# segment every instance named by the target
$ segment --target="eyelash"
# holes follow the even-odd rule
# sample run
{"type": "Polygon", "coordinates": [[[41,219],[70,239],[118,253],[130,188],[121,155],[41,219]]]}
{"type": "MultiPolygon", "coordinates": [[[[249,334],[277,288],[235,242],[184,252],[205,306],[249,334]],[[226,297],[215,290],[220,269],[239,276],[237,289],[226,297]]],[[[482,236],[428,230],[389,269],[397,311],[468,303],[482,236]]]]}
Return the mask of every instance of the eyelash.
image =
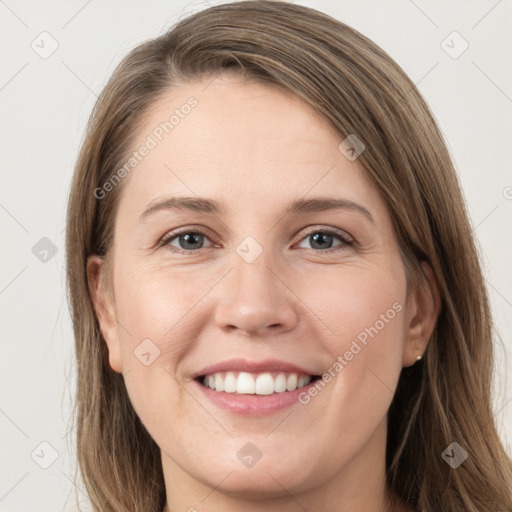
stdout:
{"type": "MultiPolygon", "coordinates": [[[[354,245],[355,241],[344,232],[333,228],[316,228],[308,232],[300,239],[299,243],[313,234],[319,233],[333,235],[343,242],[338,246],[324,250],[318,249],[308,249],[317,253],[328,253],[346,249],[346,248],[354,245]]],[[[186,254],[195,254],[206,248],[187,250],[180,249],[173,246],[169,245],[170,242],[181,235],[186,234],[198,234],[210,239],[210,237],[203,231],[199,229],[195,230],[189,228],[179,231],[170,233],[163,237],[161,241],[158,243],[158,247],[165,247],[175,253],[186,254]]],[[[209,240],[216,244],[216,240],[209,240]]]]}

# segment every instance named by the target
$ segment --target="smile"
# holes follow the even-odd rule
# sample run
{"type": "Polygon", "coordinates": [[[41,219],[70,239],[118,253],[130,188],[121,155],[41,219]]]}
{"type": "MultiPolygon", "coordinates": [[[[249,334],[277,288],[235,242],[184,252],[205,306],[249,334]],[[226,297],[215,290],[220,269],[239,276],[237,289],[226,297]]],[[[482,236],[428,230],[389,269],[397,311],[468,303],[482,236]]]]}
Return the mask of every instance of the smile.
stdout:
{"type": "Polygon", "coordinates": [[[242,395],[261,395],[266,396],[278,393],[291,392],[309,385],[313,380],[317,380],[320,376],[314,376],[292,372],[263,372],[259,373],[239,372],[219,372],[199,377],[198,380],[203,386],[218,392],[230,393],[242,395]]]}

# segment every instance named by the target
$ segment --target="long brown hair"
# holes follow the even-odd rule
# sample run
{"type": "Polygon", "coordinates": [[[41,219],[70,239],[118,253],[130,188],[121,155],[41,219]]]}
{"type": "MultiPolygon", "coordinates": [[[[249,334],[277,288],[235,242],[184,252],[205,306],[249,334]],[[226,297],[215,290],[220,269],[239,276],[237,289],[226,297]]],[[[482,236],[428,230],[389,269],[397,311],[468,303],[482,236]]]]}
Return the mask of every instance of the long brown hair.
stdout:
{"type": "Polygon", "coordinates": [[[367,149],[358,157],[389,207],[410,279],[421,279],[420,261],[427,261],[433,269],[443,305],[423,360],[403,370],[389,411],[386,465],[388,491],[418,511],[432,512],[512,511],[512,464],[497,434],[491,403],[493,356],[492,326],[487,294],[462,194],[446,145],[427,104],[406,74],[382,49],[352,28],[316,10],[285,2],[251,0],[218,5],[184,18],[163,35],[139,45],[122,60],[100,96],[91,115],[74,173],[69,199],[66,240],[68,292],[74,329],[78,375],[75,419],[77,426],[77,455],[82,477],[95,511],[162,511],[166,497],[159,450],[132,408],[122,376],[109,367],[107,348],[96,319],[88,288],[86,265],[88,256],[95,254],[108,258],[117,206],[124,181],[100,200],[95,193],[118,171],[150,106],[177,83],[216,75],[229,69],[262,83],[281,87],[301,97],[344,138],[355,133],[367,149]],[[456,470],[441,456],[450,443],[457,442],[469,455],[456,470]]]}

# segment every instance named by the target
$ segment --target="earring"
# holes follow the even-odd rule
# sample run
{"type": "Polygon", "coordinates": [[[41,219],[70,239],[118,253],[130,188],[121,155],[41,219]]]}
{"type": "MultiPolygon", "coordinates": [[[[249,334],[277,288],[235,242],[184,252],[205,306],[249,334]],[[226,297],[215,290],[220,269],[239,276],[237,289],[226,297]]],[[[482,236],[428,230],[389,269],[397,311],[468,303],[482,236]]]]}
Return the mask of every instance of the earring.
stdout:
{"type": "Polygon", "coordinates": [[[416,359],[418,361],[422,359],[422,355],[418,355],[416,359]]]}

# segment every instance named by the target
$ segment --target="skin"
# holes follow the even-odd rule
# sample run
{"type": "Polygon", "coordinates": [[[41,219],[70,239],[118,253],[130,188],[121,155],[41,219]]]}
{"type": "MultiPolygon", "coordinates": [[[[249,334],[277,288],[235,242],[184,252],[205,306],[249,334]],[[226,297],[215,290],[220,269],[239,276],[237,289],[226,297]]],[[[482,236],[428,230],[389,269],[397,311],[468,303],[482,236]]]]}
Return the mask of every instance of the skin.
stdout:
{"type": "MultiPolygon", "coordinates": [[[[173,88],[153,106],[138,134],[135,151],[155,128],[193,95],[199,103],[126,177],[116,217],[113,251],[112,297],[99,280],[102,260],[92,255],[87,264],[93,300],[114,372],[123,372],[129,396],[142,422],[160,448],[167,493],[166,511],[232,512],[323,510],[384,512],[386,417],[402,367],[414,364],[425,349],[439,311],[438,291],[427,264],[423,266],[428,279],[407,294],[407,281],[391,219],[385,203],[357,160],[351,162],[337,149],[342,139],[308,106],[293,94],[226,74],[173,88]],[[350,348],[352,341],[396,303],[403,307],[306,406],[299,403],[272,414],[254,418],[236,415],[211,403],[190,377],[205,366],[238,356],[256,360],[276,358],[323,372],[350,348]],[[219,215],[181,210],[162,210],[140,221],[140,216],[152,202],[175,195],[207,197],[225,203],[226,211],[219,215]],[[348,209],[285,215],[287,203],[304,196],[346,198],[363,206],[372,214],[373,223],[359,212],[348,209]],[[200,228],[206,233],[194,247],[201,247],[196,254],[174,254],[168,246],[157,247],[158,242],[175,229],[188,227],[191,233],[200,228]],[[161,353],[148,367],[134,356],[133,350],[148,337],[161,353]],[[319,249],[310,235],[337,227],[356,241],[349,246],[335,236],[319,249]],[[264,252],[249,264],[235,250],[248,235],[255,239],[264,252]],[[263,456],[252,468],[243,466],[236,454],[247,442],[253,443],[263,456]]],[[[178,236],[170,242],[175,250],[191,251],[178,236]]],[[[393,510],[411,510],[401,505],[393,510]]]]}

